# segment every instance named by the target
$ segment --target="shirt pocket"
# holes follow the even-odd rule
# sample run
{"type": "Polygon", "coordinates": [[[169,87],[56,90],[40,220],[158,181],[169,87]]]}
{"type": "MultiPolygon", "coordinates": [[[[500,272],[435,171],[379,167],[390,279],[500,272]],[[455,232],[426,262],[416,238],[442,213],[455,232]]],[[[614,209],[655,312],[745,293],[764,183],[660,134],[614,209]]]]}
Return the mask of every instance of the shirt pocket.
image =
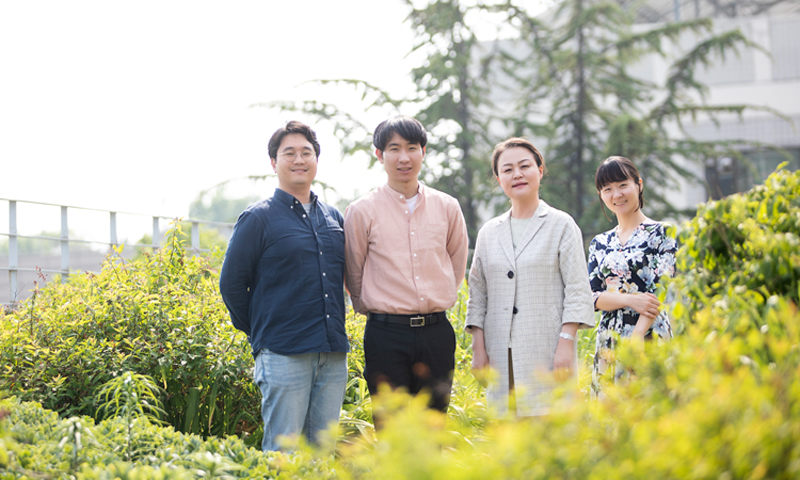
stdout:
{"type": "Polygon", "coordinates": [[[444,251],[447,243],[448,225],[447,223],[430,223],[425,226],[427,243],[424,247],[427,247],[432,250],[444,251]]]}
{"type": "Polygon", "coordinates": [[[334,257],[338,260],[343,260],[344,254],[345,237],[343,228],[338,223],[336,220],[330,217],[326,217],[320,228],[320,233],[324,238],[328,248],[333,250],[334,257]]]}

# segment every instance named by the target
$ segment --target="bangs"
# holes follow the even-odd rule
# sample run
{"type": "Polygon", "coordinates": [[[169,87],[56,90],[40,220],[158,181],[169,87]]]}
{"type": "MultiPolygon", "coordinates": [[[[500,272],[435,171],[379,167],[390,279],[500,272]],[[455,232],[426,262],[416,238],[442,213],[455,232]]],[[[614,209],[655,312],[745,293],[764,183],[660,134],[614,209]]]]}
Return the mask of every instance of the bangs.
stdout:
{"type": "Polygon", "coordinates": [[[596,173],[595,180],[596,190],[599,191],[605,186],[611,183],[624,181],[630,179],[636,181],[639,179],[635,172],[629,171],[629,169],[615,158],[611,157],[601,164],[596,173]]]}

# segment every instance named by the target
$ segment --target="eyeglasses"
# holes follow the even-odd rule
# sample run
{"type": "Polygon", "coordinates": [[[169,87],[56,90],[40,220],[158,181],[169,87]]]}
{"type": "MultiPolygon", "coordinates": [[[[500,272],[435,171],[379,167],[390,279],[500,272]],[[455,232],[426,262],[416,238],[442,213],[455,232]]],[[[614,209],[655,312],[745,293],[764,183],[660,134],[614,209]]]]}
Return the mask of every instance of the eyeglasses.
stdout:
{"type": "MultiPolygon", "coordinates": [[[[308,151],[304,151],[298,155],[305,161],[311,160],[315,157],[315,153],[308,151]]],[[[297,157],[298,154],[295,152],[290,152],[279,155],[284,157],[288,161],[294,161],[297,157]]]]}

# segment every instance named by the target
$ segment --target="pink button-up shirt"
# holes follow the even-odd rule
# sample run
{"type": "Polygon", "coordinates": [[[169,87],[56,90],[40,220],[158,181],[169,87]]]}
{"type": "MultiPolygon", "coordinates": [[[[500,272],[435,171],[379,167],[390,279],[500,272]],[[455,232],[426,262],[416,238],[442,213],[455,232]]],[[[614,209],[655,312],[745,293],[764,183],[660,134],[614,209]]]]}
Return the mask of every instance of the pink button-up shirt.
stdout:
{"type": "Polygon", "coordinates": [[[446,194],[420,184],[417,202],[412,214],[407,205],[405,196],[385,185],[361,197],[347,208],[345,215],[345,238],[346,284],[355,310],[360,313],[413,314],[426,314],[443,311],[453,306],[457,298],[457,292],[464,278],[468,252],[468,238],[464,218],[457,200],[446,194]]]}

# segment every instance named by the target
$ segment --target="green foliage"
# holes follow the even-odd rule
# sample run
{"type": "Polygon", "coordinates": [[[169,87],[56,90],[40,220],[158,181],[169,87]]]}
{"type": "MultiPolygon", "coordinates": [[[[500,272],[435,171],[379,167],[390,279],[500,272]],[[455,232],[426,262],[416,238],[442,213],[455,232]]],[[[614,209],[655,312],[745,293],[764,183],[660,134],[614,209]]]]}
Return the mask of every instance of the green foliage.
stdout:
{"type": "Polygon", "coordinates": [[[159,417],[165,413],[160,407],[159,394],[159,389],[149,377],[130,372],[126,372],[120,376],[111,380],[102,386],[98,395],[99,400],[103,402],[98,409],[98,413],[102,412],[104,417],[121,417],[124,421],[125,435],[125,460],[130,461],[133,456],[133,422],[138,420],[159,422],[159,417]]]}
{"type": "Polygon", "coordinates": [[[731,196],[722,200],[702,205],[697,214],[682,231],[680,239],[682,247],[676,268],[685,273],[672,281],[671,289],[678,293],[675,315],[690,323],[702,312],[709,309],[714,312],[713,317],[724,322],[725,331],[740,328],[742,321],[762,318],[761,311],[781,297],[800,305],[800,172],[778,171],[767,178],[765,183],[744,194],[731,196]]]}
{"type": "Polygon", "coordinates": [[[518,82],[516,115],[506,116],[505,122],[515,133],[544,139],[549,174],[542,186],[542,196],[553,206],[568,212],[577,220],[586,240],[610,227],[601,212],[602,204],[595,193],[594,174],[600,161],[608,156],[619,155],[632,159],[645,179],[657,179],[645,184],[648,215],[656,218],[688,216],[691,212],[678,210],[671,204],[668,194],[687,181],[700,181],[685,164],[686,160],[701,165],[707,160],[724,156],[741,159],[742,141],[697,141],[686,132],[685,123],[702,117],[717,122],[725,115],[741,115],[746,110],[766,110],[761,107],[743,104],[709,106],[704,103],[707,87],[697,80],[698,68],[704,68],[748,48],[759,48],[738,30],[712,34],[712,21],[706,18],[663,24],[644,31],[634,31],[635,7],[626,9],[618,2],[606,0],[566,0],[559,3],[548,26],[528,17],[521,9],[508,9],[508,15],[522,25],[520,36],[508,51],[509,70],[518,72],[514,81],[518,82]],[[640,80],[630,72],[647,55],[657,55],[667,62],[667,75],[652,82],[640,80]],[[691,37],[696,43],[681,47],[691,37]]]}
{"type": "MultiPolygon", "coordinates": [[[[202,438],[138,419],[131,422],[131,458],[125,462],[126,418],[112,417],[97,424],[89,417],[62,419],[38,405],[11,400],[0,406],[12,414],[0,423],[0,478],[184,478],[200,476],[223,478],[382,479],[591,478],[633,479],[676,478],[713,479],[792,479],[800,477],[800,339],[800,315],[797,310],[797,239],[800,229],[800,173],[778,172],[753,191],[699,207],[698,216],[681,228],[678,264],[683,271],[665,287],[677,296],[670,313],[681,333],[670,342],[641,344],[622,342],[614,354],[627,375],[622,381],[607,386],[598,400],[586,400],[578,389],[563,388],[563,399],[549,415],[530,419],[494,418],[485,406],[482,390],[470,373],[469,337],[464,333],[465,288],[449,314],[457,333],[457,360],[451,408],[446,417],[425,408],[426,399],[387,393],[381,404],[387,422],[375,440],[370,427],[371,405],[362,388],[363,354],[360,343],[364,317],[348,317],[348,330],[353,346],[350,359],[351,375],[337,456],[302,448],[290,454],[258,452],[236,438],[202,438]]],[[[586,332],[580,343],[579,357],[589,359],[592,332],[586,332]]]]}
{"type": "Polygon", "coordinates": [[[132,451],[137,452],[131,461],[126,461],[121,446],[127,441],[125,419],[121,417],[114,417],[95,424],[92,418],[60,419],[56,413],[42,409],[39,403],[24,402],[13,398],[0,403],[0,410],[10,410],[11,415],[0,423],[0,428],[6,429],[12,442],[6,443],[4,460],[0,465],[0,479],[21,478],[73,478],[89,480],[134,479],[243,478],[331,478],[330,465],[311,457],[307,451],[288,456],[278,452],[266,453],[250,448],[239,438],[214,438],[204,441],[199,436],[177,432],[171,427],[161,427],[139,419],[131,424],[132,451]],[[64,442],[63,432],[73,430],[78,421],[84,439],[89,435],[96,440],[89,442],[64,442]],[[306,472],[308,477],[294,475],[299,472],[306,472]]]}
{"type": "Polygon", "coordinates": [[[167,245],[158,251],[128,262],[117,254],[107,257],[100,274],[71,275],[69,283],[52,282],[36,296],[0,319],[0,388],[27,400],[35,400],[65,416],[94,415],[99,406],[98,387],[128,371],[152,378],[165,392],[161,399],[166,415],[161,418],[182,431],[207,435],[253,432],[260,424],[260,393],[251,380],[253,358],[246,337],[233,328],[218,292],[218,275],[212,266],[220,263],[219,252],[208,256],[192,256],[187,253],[179,224],[168,235],[167,245]]]}

